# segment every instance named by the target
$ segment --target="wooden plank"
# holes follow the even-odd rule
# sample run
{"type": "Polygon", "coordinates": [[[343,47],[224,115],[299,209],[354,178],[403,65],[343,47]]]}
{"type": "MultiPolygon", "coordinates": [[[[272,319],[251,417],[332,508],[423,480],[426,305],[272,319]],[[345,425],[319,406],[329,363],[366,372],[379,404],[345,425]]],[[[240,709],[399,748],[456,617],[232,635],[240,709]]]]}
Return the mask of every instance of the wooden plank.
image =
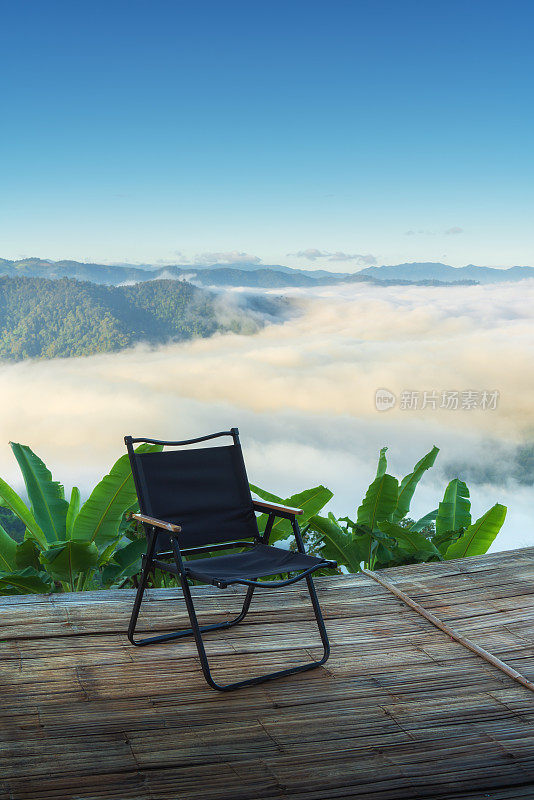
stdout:
{"type": "MultiPolygon", "coordinates": [[[[476,800],[487,795],[494,800],[534,797],[534,703],[530,693],[447,637],[362,575],[321,578],[316,580],[332,644],[331,660],[318,670],[229,694],[214,693],[204,682],[192,640],[138,649],[127,644],[124,633],[133,599],[132,591],[96,592],[48,597],[0,598],[0,798],[12,800],[186,800],[280,800],[327,800],[333,798],[476,800]]],[[[526,675],[534,678],[534,548],[459,561],[410,566],[384,571],[406,593],[526,675]]],[[[216,675],[229,680],[312,658],[317,652],[318,640],[306,592],[298,585],[279,593],[257,592],[248,618],[241,626],[205,637],[216,675]]],[[[187,622],[178,590],[152,590],[142,616],[146,629],[168,631],[187,622]]],[[[206,622],[226,619],[237,610],[243,592],[193,588],[206,622]]]]}
{"type": "Polygon", "coordinates": [[[384,576],[379,576],[376,572],[362,568],[362,572],[402,601],[410,608],[451,638],[517,682],[534,693],[534,683],[528,679],[509,664],[501,660],[493,653],[483,648],[478,644],[451,627],[414,600],[384,576]]]}

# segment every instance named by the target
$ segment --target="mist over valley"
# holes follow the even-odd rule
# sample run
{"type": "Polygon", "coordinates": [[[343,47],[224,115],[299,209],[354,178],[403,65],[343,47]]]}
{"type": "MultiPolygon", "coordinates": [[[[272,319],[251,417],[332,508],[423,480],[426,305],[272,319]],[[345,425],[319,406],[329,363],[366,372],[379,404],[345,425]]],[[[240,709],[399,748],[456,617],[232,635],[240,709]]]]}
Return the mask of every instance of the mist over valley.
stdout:
{"type": "MultiPolygon", "coordinates": [[[[437,506],[445,482],[457,476],[469,481],[474,516],[497,501],[509,506],[507,521],[495,545],[499,549],[529,545],[533,486],[532,451],[534,420],[531,400],[534,387],[532,368],[534,279],[517,282],[450,286],[394,285],[360,282],[277,288],[221,287],[208,291],[177,280],[158,280],[118,288],[136,300],[137,307],[127,314],[131,332],[143,316],[136,293],[149,291],[146,309],[159,298],[164,309],[175,291],[193,296],[203,324],[215,322],[217,329],[179,341],[131,339],[122,350],[77,357],[22,360],[0,365],[0,379],[4,401],[0,440],[0,475],[16,484],[21,481],[7,443],[9,439],[29,444],[65,483],[68,491],[74,483],[86,492],[123,451],[123,434],[184,438],[235,425],[240,428],[251,480],[283,496],[322,482],[335,492],[331,507],[337,514],[353,513],[374,473],[378,449],[387,444],[391,471],[400,477],[412,469],[414,462],[435,443],[441,450],[436,465],[420,484],[413,508],[414,517],[437,506]],[[454,392],[498,392],[496,408],[442,408],[439,401],[432,407],[402,408],[402,394],[454,392]],[[396,397],[395,406],[386,412],[376,411],[375,392],[385,388],[396,397]]],[[[71,288],[93,286],[70,279],[71,288]]],[[[65,279],[48,282],[59,286],[65,279]]]]}

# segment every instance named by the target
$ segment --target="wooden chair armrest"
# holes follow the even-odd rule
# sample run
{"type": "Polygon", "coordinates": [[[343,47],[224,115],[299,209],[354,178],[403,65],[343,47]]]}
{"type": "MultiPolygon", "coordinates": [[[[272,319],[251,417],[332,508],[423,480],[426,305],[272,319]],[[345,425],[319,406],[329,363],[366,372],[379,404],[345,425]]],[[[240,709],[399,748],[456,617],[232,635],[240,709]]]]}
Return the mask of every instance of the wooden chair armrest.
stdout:
{"type": "Polygon", "coordinates": [[[181,526],[138,513],[131,513],[130,518],[142,523],[159,528],[171,533],[177,533],[181,532],[181,526]]]}
{"type": "Polygon", "coordinates": [[[281,516],[294,517],[303,513],[303,509],[291,507],[266,501],[253,499],[253,506],[255,510],[267,513],[274,513],[281,516]]]}

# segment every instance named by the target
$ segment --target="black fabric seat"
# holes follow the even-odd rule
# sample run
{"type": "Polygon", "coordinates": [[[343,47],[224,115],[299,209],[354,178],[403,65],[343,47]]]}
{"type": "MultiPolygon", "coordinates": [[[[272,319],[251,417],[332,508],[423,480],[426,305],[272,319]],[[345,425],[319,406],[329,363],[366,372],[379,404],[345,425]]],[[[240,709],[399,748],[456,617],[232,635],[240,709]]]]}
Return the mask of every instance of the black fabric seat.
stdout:
{"type": "Polygon", "coordinates": [[[329,658],[329,642],[312,576],[319,569],[336,568],[336,563],[307,554],[297,518],[304,510],[265,500],[252,499],[237,428],[185,441],[162,441],[153,439],[125,437],[140,510],[131,516],[144,526],[147,537],[147,547],[128,630],[128,641],[137,646],[161,643],[193,635],[204,675],[210,687],[223,691],[240,688],[319,667],[329,658]],[[203,641],[203,633],[228,628],[241,622],[248,613],[254,591],[279,589],[302,580],[306,582],[323,649],[322,657],[266,674],[221,685],[213,679],[203,641]],[[158,569],[178,576],[191,625],[191,628],[137,638],[135,633],[143,595],[158,569]],[[191,580],[209,584],[222,589],[233,583],[248,587],[241,611],[231,620],[200,626],[190,588],[191,580]],[[268,545],[276,517],[284,519],[295,539],[296,552],[268,545]],[[206,441],[230,436],[231,445],[205,446],[206,441]],[[259,529],[256,514],[267,516],[266,525],[259,529]],[[132,445],[142,444],[136,451],[132,445]]]}
{"type": "Polygon", "coordinates": [[[245,552],[192,560],[185,562],[186,574],[193,579],[208,583],[228,585],[234,583],[240,583],[244,579],[252,580],[264,577],[314,568],[324,568],[335,566],[335,562],[328,562],[322,559],[302,553],[289,551],[273,546],[259,544],[245,552]]]}

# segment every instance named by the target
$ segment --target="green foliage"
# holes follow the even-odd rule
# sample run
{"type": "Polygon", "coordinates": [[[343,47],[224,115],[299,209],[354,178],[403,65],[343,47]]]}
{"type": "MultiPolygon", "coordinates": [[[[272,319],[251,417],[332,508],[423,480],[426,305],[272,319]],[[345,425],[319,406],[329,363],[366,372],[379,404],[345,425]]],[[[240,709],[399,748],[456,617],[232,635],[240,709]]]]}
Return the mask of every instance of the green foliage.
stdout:
{"type": "Polygon", "coordinates": [[[59,540],[65,527],[68,505],[64,498],[64,490],[62,485],[52,479],[52,475],[40,458],[35,455],[28,446],[11,442],[10,446],[16,458],[22,473],[31,505],[31,510],[36,521],[45,535],[47,542],[51,543],[59,540]]]}
{"type": "Polygon", "coordinates": [[[422,534],[414,530],[413,527],[404,527],[396,523],[384,521],[379,524],[380,530],[384,533],[391,539],[395,541],[399,548],[416,557],[423,556],[425,561],[433,557],[437,560],[441,560],[441,555],[439,551],[432,541],[422,534]]]}
{"type": "MultiPolygon", "coordinates": [[[[117,539],[118,530],[124,514],[136,501],[136,493],[129,462],[128,455],[125,454],[114,464],[109,474],[104,477],[95,488],[81,508],[74,521],[72,529],[72,538],[81,541],[95,542],[100,553],[117,539]]],[[[136,452],[151,452],[162,449],[162,446],[146,445],[141,445],[136,452]]]]}
{"type": "Polygon", "coordinates": [[[413,531],[419,532],[423,530],[427,529],[431,531],[433,526],[435,526],[435,521],[438,513],[438,509],[435,509],[424,516],[415,522],[412,522],[410,526],[413,531]]]}
{"type": "Polygon", "coordinates": [[[15,565],[17,569],[24,569],[27,567],[31,567],[37,570],[41,570],[41,565],[39,557],[40,551],[34,541],[30,539],[28,539],[17,545],[15,556],[15,565]]]}
{"type": "Polygon", "coordinates": [[[215,295],[181,280],[155,280],[128,286],[106,286],[65,278],[54,280],[36,277],[0,277],[0,359],[19,360],[27,358],[46,358],[89,355],[119,350],[141,342],[154,344],[209,336],[219,331],[239,328],[239,321],[230,319],[224,325],[218,320],[215,308],[215,295]]]}
{"type": "MultiPolygon", "coordinates": [[[[23,474],[31,506],[31,511],[16,492],[0,478],[0,496],[4,504],[19,518],[26,528],[25,540],[19,544],[7,531],[0,527],[0,594],[58,591],[75,591],[91,586],[107,585],[128,579],[138,571],[140,556],[145,547],[145,537],[131,541],[124,537],[126,512],[136,508],[136,495],[128,457],[122,455],[80,508],[80,491],[74,486],[69,503],[64,500],[63,487],[53,479],[51,473],[40,459],[28,446],[12,443],[12,448],[23,474]]],[[[137,452],[156,452],[162,449],[160,445],[142,445],[137,452]]]]}
{"type": "Polygon", "coordinates": [[[25,530],[26,530],[25,526],[18,517],[16,517],[10,509],[1,505],[3,502],[0,497],[0,523],[7,533],[18,542],[21,542],[24,538],[25,530]]]}
{"type": "Polygon", "coordinates": [[[414,492],[425,471],[429,469],[434,465],[439,449],[435,445],[431,451],[424,456],[414,467],[413,471],[403,478],[399,488],[397,504],[392,516],[392,520],[396,522],[404,518],[408,513],[414,492]]]}
{"type": "Polygon", "coordinates": [[[377,467],[376,478],[378,478],[385,474],[387,469],[387,458],[386,453],[388,449],[387,447],[382,447],[379,453],[378,465],[377,467]]]}
{"type": "Polygon", "coordinates": [[[500,504],[496,504],[477,520],[469,526],[463,534],[446,549],[445,556],[446,559],[451,559],[484,554],[488,549],[495,539],[501,528],[505,519],[507,510],[506,507],[500,504]]]}
{"type": "MultiPolygon", "coordinates": [[[[87,588],[119,586],[134,581],[146,548],[145,539],[126,517],[138,507],[128,456],[119,458],[80,508],[80,491],[74,486],[69,502],[65,501],[63,489],[39,457],[26,445],[12,443],[13,452],[21,468],[31,507],[4,481],[0,479],[0,510],[5,520],[18,519],[25,530],[24,542],[19,541],[0,524],[0,595],[58,591],[75,591],[87,588]]],[[[251,490],[265,500],[304,509],[299,520],[308,549],[334,560],[351,573],[364,566],[372,569],[417,562],[458,558],[485,553],[499,532],[506,516],[506,508],[498,503],[475,522],[471,523],[469,493],[466,484],[456,478],[449,483],[438,508],[415,522],[408,517],[411,500],[422,475],[434,464],[438,449],[434,446],[401,482],[387,472],[386,447],[380,451],[376,475],[358,509],[356,522],[348,517],[336,519],[334,515],[320,516],[320,512],[333,496],[330,490],[320,484],[284,499],[251,484],[251,490]]],[[[292,529],[288,519],[276,518],[271,535],[272,543],[292,535],[292,529]]],[[[175,580],[157,571],[151,578],[152,585],[175,585],[175,580]]],[[[137,452],[156,452],[162,449],[159,445],[142,445],[137,452]]],[[[264,531],[268,516],[264,513],[258,517],[259,531],[264,531]]]]}
{"type": "Polygon", "coordinates": [[[144,536],[130,541],[124,546],[115,550],[111,558],[102,571],[101,578],[103,586],[109,586],[118,581],[133,577],[139,573],[141,569],[141,560],[142,556],[146,551],[146,540],[144,536]]]}
{"type": "Polygon", "coordinates": [[[387,473],[386,448],[380,450],[377,473],[358,509],[356,522],[347,517],[337,519],[330,513],[327,518],[317,515],[310,519],[307,535],[313,549],[328,558],[337,560],[339,565],[352,572],[358,571],[363,566],[372,569],[426,561],[449,559],[485,553],[494,540],[503,524],[506,512],[505,507],[497,504],[475,523],[471,524],[468,486],[457,478],[448,484],[438,509],[430,512],[416,522],[407,517],[415,490],[424,473],[434,464],[439,449],[434,446],[399,484],[395,478],[387,473]]]}
{"type": "Polygon", "coordinates": [[[375,531],[379,520],[390,519],[397,505],[399,488],[397,480],[392,476],[385,473],[376,477],[369,487],[362,503],[359,507],[357,513],[357,524],[375,531]]]}
{"type": "Polygon", "coordinates": [[[315,516],[312,520],[311,524],[314,530],[320,535],[321,553],[325,558],[337,561],[347,567],[350,572],[359,572],[361,562],[365,561],[369,546],[363,537],[356,537],[349,533],[346,528],[339,523],[332,514],[327,517],[315,516]]]}
{"type": "Polygon", "coordinates": [[[15,516],[22,522],[26,529],[26,535],[31,535],[40,546],[46,548],[47,542],[45,535],[39,526],[34,516],[20,497],[4,480],[0,478],[0,498],[4,506],[10,509],[15,516]]]}
{"type": "Polygon", "coordinates": [[[47,573],[55,580],[68,583],[70,590],[74,591],[74,582],[81,574],[86,573],[95,568],[98,560],[98,550],[94,542],[70,539],[55,543],[41,553],[40,560],[47,573]]]}
{"type": "Polygon", "coordinates": [[[17,542],[0,526],[0,570],[3,571],[14,569],[16,562],[17,542]]]}
{"type": "Polygon", "coordinates": [[[79,487],[74,486],[71,491],[71,496],[66,517],[66,537],[71,539],[73,531],[74,523],[79,513],[81,500],[79,487]]]}
{"type": "Polygon", "coordinates": [[[45,572],[41,572],[31,567],[24,568],[26,569],[12,571],[8,573],[0,572],[0,595],[34,594],[51,592],[53,585],[51,578],[45,572]]]}
{"type": "MultiPolygon", "coordinates": [[[[321,485],[309,489],[286,498],[282,498],[265,491],[250,483],[250,490],[266,501],[303,509],[303,514],[299,516],[299,524],[304,528],[312,517],[317,514],[329,501],[333,495],[332,491],[321,485]]],[[[292,527],[288,519],[276,518],[273,525],[269,541],[273,543],[292,535],[292,527]]],[[[268,517],[267,513],[257,517],[259,531],[264,532],[268,517]]]]}
{"type": "Polygon", "coordinates": [[[443,499],[439,505],[436,520],[436,533],[439,535],[445,534],[450,531],[455,531],[466,528],[471,522],[469,491],[465,483],[456,478],[451,481],[446,488],[443,499]]]}

